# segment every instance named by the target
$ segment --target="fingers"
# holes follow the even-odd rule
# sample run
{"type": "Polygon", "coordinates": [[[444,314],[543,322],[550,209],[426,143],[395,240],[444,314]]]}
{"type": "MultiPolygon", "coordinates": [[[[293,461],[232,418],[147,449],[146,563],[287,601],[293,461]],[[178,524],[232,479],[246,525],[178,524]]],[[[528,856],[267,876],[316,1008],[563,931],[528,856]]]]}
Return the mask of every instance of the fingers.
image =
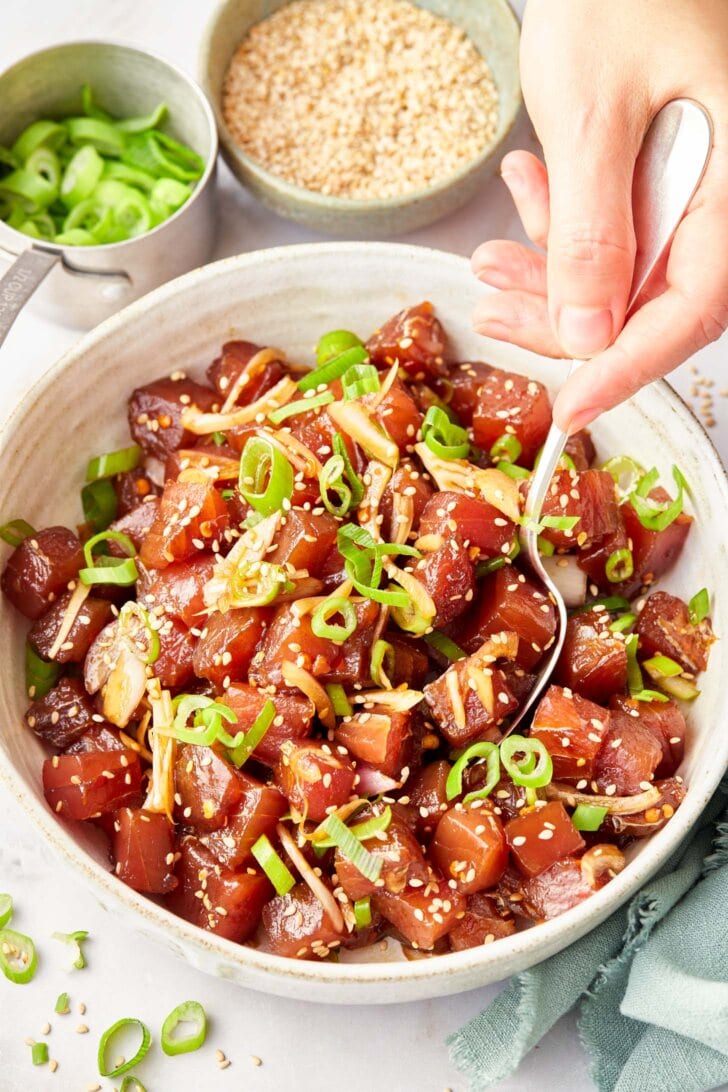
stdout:
{"type": "Polygon", "coordinates": [[[608,120],[594,113],[568,132],[560,123],[544,142],[548,170],[550,214],[547,267],[549,308],[554,329],[565,353],[576,358],[589,357],[606,349],[622,326],[633,272],[635,250],[631,189],[634,164],[643,136],[641,127],[632,122],[614,105],[608,120]]]}
{"type": "Polygon", "coordinates": [[[691,211],[680,226],[673,242],[666,271],[667,289],[663,294],[649,301],[631,317],[614,344],[574,373],[559,394],[554,407],[554,418],[560,427],[576,431],[601,413],[625,400],[649,382],[664,375],[721,334],[728,324],[728,211],[721,186],[714,189],[715,198],[707,201],[701,193],[699,205],[691,211]]]}
{"type": "Polygon", "coordinates": [[[480,280],[493,287],[501,289],[516,289],[546,297],[546,259],[542,254],[518,243],[507,240],[494,240],[482,244],[475,252],[472,259],[472,270],[480,280]]]}
{"type": "Polygon", "coordinates": [[[552,331],[545,297],[519,290],[508,290],[488,294],[477,305],[473,320],[475,329],[485,336],[513,343],[544,355],[562,357],[562,351],[552,331]]]}
{"type": "Polygon", "coordinates": [[[527,235],[536,246],[545,248],[549,229],[549,188],[546,167],[535,155],[523,150],[516,150],[507,154],[501,164],[501,175],[511,194],[527,235]]]}

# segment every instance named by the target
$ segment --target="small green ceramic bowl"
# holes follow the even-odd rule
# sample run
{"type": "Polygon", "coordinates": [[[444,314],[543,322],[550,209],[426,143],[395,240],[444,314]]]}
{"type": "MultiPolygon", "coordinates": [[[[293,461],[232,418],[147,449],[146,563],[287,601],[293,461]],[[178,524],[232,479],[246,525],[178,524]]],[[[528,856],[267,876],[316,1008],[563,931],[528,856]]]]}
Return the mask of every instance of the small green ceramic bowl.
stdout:
{"type": "Polygon", "coordinates": [[[251,27],[280,8],[289,0],[222,0],[208,22],[200,51],[200,81],[212,104],[216,117],[222,153],[233,173],[252,192],[277,213],[315,230],[355,238],[389,237],[423,227],[460,207],[478,192],[500,163],[502,148],[519,113],[521,102],[519,78],[519,24],[507,0],[416,0],[419,6],[446,17],[462,28],[489,64],[499,91],[499,114],[497,130],[491,143],[479,155],[454,174],[429,187],[402,196],[380,199],[356,199],[327,196],[287,182],[258,164],[236,144],[225,123],[221,109],[222,85],[231,57],[251,27]]]}

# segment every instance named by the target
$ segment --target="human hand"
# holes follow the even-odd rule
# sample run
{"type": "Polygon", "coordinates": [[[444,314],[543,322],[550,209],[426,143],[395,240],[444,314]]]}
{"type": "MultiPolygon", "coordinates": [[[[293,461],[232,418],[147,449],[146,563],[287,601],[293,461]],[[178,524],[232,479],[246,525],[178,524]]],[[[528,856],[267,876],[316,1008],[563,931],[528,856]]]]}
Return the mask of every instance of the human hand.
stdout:
{"type": "Polygon", "coordinates": [[[502,291],[488,294],[478,306],[474,323],[479,332],[549,355],[593,358],[573,374],[556,399],[553,416],[559,426],[574,432],[670,370],[721,334],[728,324],[728,0],[532,0],[528,0],[523,26],[521,68],[524,99],[544,150],[546,166],[527,151],[510,152],[500,168],[530,240],[547,255],[508,240],[483,243],[472,257],[476,276],[502,291]],[[673,240],[671,249],[625,325],[625,312],[633,274],[635,247],[631,202],[632,171],[650,121],[663,105],[677,97],[694,98],[708,109],[714,124],[714,147],[705,176],[673,240]]]}

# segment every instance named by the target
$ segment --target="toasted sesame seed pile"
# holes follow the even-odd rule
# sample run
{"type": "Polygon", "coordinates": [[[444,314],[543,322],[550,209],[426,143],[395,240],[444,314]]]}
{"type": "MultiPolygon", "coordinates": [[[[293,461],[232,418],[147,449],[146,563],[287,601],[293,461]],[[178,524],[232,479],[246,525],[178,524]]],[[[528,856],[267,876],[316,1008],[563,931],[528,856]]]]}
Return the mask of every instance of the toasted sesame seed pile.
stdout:
{"type": "Polygon", "coordinates": [[[498,119],[498,93],[487,63],[461,29],[406,0],[296,0],[252,28],[234,54],[223,84],[223,113],[233,138],[253,159],[285,180],[327,195],[361,199],[401,196],[445,179],[472,160],[493,141],[498,119]]]}

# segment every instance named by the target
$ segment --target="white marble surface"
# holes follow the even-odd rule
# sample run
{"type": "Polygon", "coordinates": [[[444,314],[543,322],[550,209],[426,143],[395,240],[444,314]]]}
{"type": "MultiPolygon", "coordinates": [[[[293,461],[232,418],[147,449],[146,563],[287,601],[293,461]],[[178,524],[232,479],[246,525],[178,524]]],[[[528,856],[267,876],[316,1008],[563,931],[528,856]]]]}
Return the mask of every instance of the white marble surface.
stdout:
{"type": "MultiPolygon", "coordinates": [[[[157,1030],[165,1014],[181,1001],[193,997],[203,1002],[213,1022],[207,1045],[197,1054],[170,1060],[154,1049],[138,1072],[150,1092],[241,1090],[275,1092],[290,1087],[305,1092],[323,1092],[344,1087],[353,1092],[385,1087],[396,1092],[465,1092],[465,1081],[450,1067],[443,1039],[497,995],[498,986],[439,1001],[384,1008],[340,1008],[301,1004],[250,993],[199,974],[112,921],[73,876],[61,870],[14,803],[0,789],[0,889],[14,893],[17,906],[15,925],[35,938],[41,950],[41,967],[33,983],[22,989],[0,979],[0,1089],[4,1092],[34,1092],[46,1089],[80,1092],[96,1081],[95,1052],[99,1033],[121,1015],[137,1015],[157,1030]],[[65,972],[61,947],[49,939],[52,930],[89,929],[87,970],[65,972]],[[55,1075],[31,1067],[25,1037],[39,1037],[44,1021],[51,1020],[50,1049],[60,1066],[55,1075]],[[88,1035],[75,1034],[80,1015],[53,1016],[53,1004],[62,989],[87,1006],[88,1035]],[[219,1046],[233,1062],[224,1072],[217,1069],[214,1053],[219,1046]],[[251,1054],[263,1059],[262,1068],[253,1067],[251,1054]]],[[[155,50],[194,73],[200,31],[213,5],[210,0],[29,0],[3,4],[0,68],[38,47],[79,37],[114,38],[155,50]]],[[[79,333],[48,324],[29,312],[20,318],[0,354],[0,417],[4,416],[29,386],[77,337],[79,333]]],[[[317,238],[267,212],[239,188],[223,166],[220,173],[220,220],[217,256],[317,238]]],[[[406,240],[467,254],[485,237],[520,235],[504,186],[496,179],[464,210],[406,240]]],[[[572,1018],[565,1018],[530,1056],[517,1075],[499,1085],[502,1092],[520,1092],[535,1088],[579,1092],[590,1087],[572,1018]]],[[[699,372],[715,379],[716,390],[728,383],[722,376],[726,339],[699,355],[699,372]]],[[[716,439],[724,459],[728,458],[728,402],[716,397],[716,439]]],[[[688,396],[693,379],[686,365],[673,379],[679,390],[688,396]]],[[[521,122],[512,143],[534,145],[527,122],[521,122]]]]}

